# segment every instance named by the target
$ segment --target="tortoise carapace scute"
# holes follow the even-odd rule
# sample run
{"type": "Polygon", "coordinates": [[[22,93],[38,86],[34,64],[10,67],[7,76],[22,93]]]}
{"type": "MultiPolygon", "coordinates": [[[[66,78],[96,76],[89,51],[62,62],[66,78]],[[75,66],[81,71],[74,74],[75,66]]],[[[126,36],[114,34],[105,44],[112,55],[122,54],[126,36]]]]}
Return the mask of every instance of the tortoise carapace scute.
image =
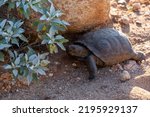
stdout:
{"type": "Polygon", "coordinates": [[[95,78],[97,69],[96,64],[102,67],[103,66],[108,66],[112,65],[131,59],[137,61],[135,62],[140,62],[145,59],[145,57],[144,53],[134,51],[130,42],[126,35],[112,28],[104,28],[102,29],[98,29],[98,30],[87,33],[86,33],[79,38],[78,40],[68,47],[67,51],[69,55],[84,59],[87,63],[87,64],[89,71],[90,77],[88,78],[92,79],[95,78]]]}

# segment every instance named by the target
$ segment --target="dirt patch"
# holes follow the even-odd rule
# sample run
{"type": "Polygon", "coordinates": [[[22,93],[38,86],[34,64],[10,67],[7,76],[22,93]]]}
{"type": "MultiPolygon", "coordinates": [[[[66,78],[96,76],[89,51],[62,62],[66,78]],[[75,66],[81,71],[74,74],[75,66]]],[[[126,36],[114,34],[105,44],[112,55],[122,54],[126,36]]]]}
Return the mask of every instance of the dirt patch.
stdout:
{"type": "MultiPolygon", "coordinates": [[[[49,66],[49,71],[47,76],[41,78],[41,80],[33,82],[29,87],[23,88],[17,87],[2,94],[1,92],[0,99],[34,99],[32,100],[41,99],[51,99],[49,100],[58,99],[102,99],[100,100],[107,99],[149,99],[149,97],[142,97],[138,96],[133,97],[134,93],[139,90],[145,93],[143,94],[150,93],[150,14],[144,14],[150,10],[150,6],[146,4],[141,4],[141,8],[139,13],[130,11],[117,4],[117,6],[111,5],[112,9],[116,8],[115,9],[122,14],[127,15],[131,21],[129,21],[129,24],[123,24],[118,20],[121,18],[117,18],[118,22],[114,21],[114,27],[117,29],[122,31],[128,35],[135,50],[139,51],[143,51],[146,55],[146,60],[140,65],[135,65],[138,67],[132,67],[126,70],[131,74],[131,79],[125,82],[120,82],[120,75],[123,71],[116,65],[111,67],[99,68],[98,71],[98,75],[96,79],[92,81],[88,81],[88,72],[85,64],[74,59],[70,57],[64,52],[61,51],[57,54],[49,56],[51,62],[49,66]],[[134,88],[138,86],[140,88],[134,88]],[[132,91],[137,90],[134,92],[132,91]]],[[[126,63],[122,63],[120,64],[122,68],[126,67],[129,61],[126,63]]]]}

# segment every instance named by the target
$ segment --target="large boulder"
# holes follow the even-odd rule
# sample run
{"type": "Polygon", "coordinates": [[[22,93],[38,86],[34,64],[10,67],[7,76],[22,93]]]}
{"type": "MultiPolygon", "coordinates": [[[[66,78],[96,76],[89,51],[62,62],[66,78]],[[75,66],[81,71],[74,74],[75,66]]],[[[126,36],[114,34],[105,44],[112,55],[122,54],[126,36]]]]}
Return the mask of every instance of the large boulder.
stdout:
{"type": "Polygon", "coordinates": [[[67,21],[71,24],[68,29],[69,32],[80,32],[94,28],[98,26],[102,26],[106,25],[107,21],[109,21],[109,17],[110,5],[109,7],[110,0],[54,0],[54,2],[57,8],[62,10],[64,13],[65,14],[62,18],[67,21]]]}
{"type": "MultiPolygon", "coordinates": [[[[68,32],[82,32],[88,30],[89,30],[98,26],[105,26],[109,20],[109,15],[110,5],[109,7],[110,0],[53,0],[56,7],[56,8],[61,10],[64,14],[62,17],[62,19],[69,22],[70,24],[70,26],[68,28],[68,32]]],[[[27,33],[36,34],[36,32],[32,29],[32,25],[35,19],[41,17],[33,12],[32,11],[30,20],[25,21],[25,28],[27,33]]],[[[0,17],[4,17],[3,18],[7,16],[7,9],[5,6],[0,8],[0,17]]],[[[13,14],[18,17],[20,18],[19,14],[14,11],[13,10],[13,14]]],[[[47,5],[49,5],[48,3],[47,5]]]]}

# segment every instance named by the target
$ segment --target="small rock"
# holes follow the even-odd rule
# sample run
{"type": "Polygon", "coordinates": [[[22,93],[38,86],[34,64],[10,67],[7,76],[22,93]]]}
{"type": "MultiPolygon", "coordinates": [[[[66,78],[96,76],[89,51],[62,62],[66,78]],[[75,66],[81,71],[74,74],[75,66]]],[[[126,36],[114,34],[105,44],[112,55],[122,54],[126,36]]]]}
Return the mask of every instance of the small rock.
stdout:
{"type": "Polygon", "coordinates": [[[116,65],[120,70],[124,70],[123,69],[122,65],[118,64],[116,65]]]}
{"type": "Polygon", "coordinates": [[[127,25],[129,25],[130,19],[126,16],[122,16],[120,20],[120,23],[127,25]]]}
{"type": "Polygon", "coordinates": [[[49,73],[49,77],[53,77],[55,75],[53,73],[49,73]]]}
{"type": "Polygon", "coordinates": [[[120,12],[116,11],[118,10],[114,8],[112,10],[111,8],[110,14],[112,18],[112,19],[114,22],[118,22],[118,20],[121,16],[122,15],[118,13],[120,12]]]}
{"type": "Polygon", "coordinates": [[[141,8],[141,4],[139,3],[133,3],[132,8],[133,6],[133,11],[139,11],[141,8]]]}
{"type": "Polygon", "coordinates": [[[56,60],[55,64],[58,65],[61,63],[57,61],[56,60]]]}
{"type": "Polygon", "coordinates": [[[128,71],[124,70],[121,74],[120,77],[121,75],[120,81],[124,82],[132,78],[131,77],[131,76],[128,71]]]}
{"type": "Polygon", "coordinates": [[[117,71],[119,70],[120,72],[120,70],[123,71],[123,67],[119,64],[115,65],[114,64],[111,68],[112,70],[116,72],[117,71]]]}
{"type": "Polygon", "coordinates": [[[73,68],[74,67],[77,67],[77,64],[76,63],[72,63],[73,68]]]}
{"type": "Polygon", "coordinates": [[[16,89],[16,92],[19,92],[19,89],[16,89]]]}
{"type": "Polygon", "coordinates": [[[118,0],[118,4],[126,5],[126,0],[118,0]]]}
{"type": "Polygon", "coordinates": [[[139,66],[135,61],[131,60],[130,59],[126,65],[124,65],[124,69],[130,71],[134,71],[138,69],[139,67],[139,66]]]}
{"type": "Polygon", "coordinates": [[[136,21],[137,24],[142,24],[141,21],[137,20],[136,21]]]}
{"type": "Polygon", "coordinates": [[[141,21],[137,20],[136,21],[136,25],[141,27],[142,24],[141,21]]]}
{"type": "Polygon", "coordinates": [[[117,7],[117,3],[113,1],[112,3],[111,1],[111,6],[115,8],[117,7]]]}
{"type": "Polygon", "coordinates": [[[145,12],[144,16],[150,16],[150,11],[146,11],[148,12],[145,12]]]}
{"type": "Polygon", "coordinates": [[[109,72],[113,72],[113,70],[111,69],[109,69],[109,72]]]}
{"type": "Polygon", "coordinates": [[[77,80],[81,80],[81,78],[79,77],[77,77],[77,80]]]}
{"type": "Polygon", "coordinates": [[[128,94],[129,98],[133,100],[134,99],[138,100],[136,99],[145,100],[150,100],[150,92],[149,91],[137,86],[135,86],[130,89],[130,93],[128,94]]]}

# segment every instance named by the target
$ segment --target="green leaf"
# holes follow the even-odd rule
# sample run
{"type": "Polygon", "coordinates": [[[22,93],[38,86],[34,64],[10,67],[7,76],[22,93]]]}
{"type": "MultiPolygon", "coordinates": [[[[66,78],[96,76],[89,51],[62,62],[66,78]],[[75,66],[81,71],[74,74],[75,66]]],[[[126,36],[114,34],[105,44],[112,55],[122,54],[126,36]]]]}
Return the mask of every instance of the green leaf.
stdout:
{"type": "Polygon", "coordinates": [[[40,21],[38,20],[33,22],[33,26],[36,26],[37,28],[38,24],[40,24],[40,21]]]}
{"type": "Polygon", "coordinates": [[[19,48],[19,43],[17,39],[15,38],[11,40],[11,43],[17,45],[19,48]]]}
{"type": "Polygon", "coordinates": [[[16,69],[15,68],[12,72],[15,78],[16,77],[18,76],[18,70],[16,69]]]}
{"type": "Polygon", "coordinates": [[[28,42],[27,38],[23,35],[21,33],[19,37],[22,41],[27,42],[28,42]]]}
{"type": "Polygon", "coordinates": [[[15,57],[14,53],[10,50],[8,50],[9,56],[13,58],[15,57]]]}
{"type": "Polygon", "coordinates": [[[14,65],[19,65],[20,61],[20,57],[21,56],[17,57],[14,63],[16,64],[14,65]]]}
{"type": "Polygon", "coordinates": [[[15,3],[11,2],[9,2],[8,8],[10,9],[14,9],[15,7],[15,3]]]}
{"type": "Polygon", "coordinates": [[[0,54],[0,61],[4,62],[4,55],[1,51],[0,54]]]}
{"type": "Polygon", "coordinates": [[[64,14],[60,11],[58,9],[55,13],[55,16],[58,17],[62,16],[64,14]]]}
{"type": "Polygon", "coordinates": [[[52,23],[56,23],[60,25],[64,24],[63,23],[60,19],[56,19],[52,20],[52,23]]]}
{"type": "Polygon", "coordinates": [[[47,19],[46,15],[44,15],[40,17],[40,20],[46,20],[47,19]]]}
{"type": "Polygon", "coordinates": [[[51,54],[59,52],[58,51],[58,49],[56,45],[54,44],[50,44],[48,45],[49,49],[49,50],[51,54]]]}
{"type": "Polygon", "coordinates": [[[14,25],[13,21],[7,21],[12,29],[13,25],[14,27],[14,25]]]}
{"type": "Polygon", "coordinates": [[[0,3],[0,7],[5,4],[8,0],[1,0],[0,3]]]}
{"type": "Polygon", "coordinates": [[[55,8],[53,4],[54,3],[51,3],[50,12],[50,14],[54,14],[55,12],[55,8]]]}
{"type": "Polygon", "coordinates": [[[16,30],[15,29],[13,36],[11,37],[19,37],[23,35],[21,35],[24,31],[24,29],[20,28],[16,30]]]}
{"type": "Polygon", "coordinates": [[[57,35],[55,38],[55,40],[60,40],[64,39],[64,37],[60,35],[57,35]]]}
{"type": "Polygon", "coordinates": [[[25,4],[27,5],[23,5],[23,9],[25,13],[29,7],[29,4],[25,4]]]}
{"type": "Polygon", "coordinates": [[[52,35],[54,35],[58,32],[55,26],[51,26],[50,31],[49,29],[49,34],[52,35]]]}
{"type": "Polygon", "coordinates": [[[48,39],[44,39],[41,43],[41,44],[45,44],[49,43],[49,40],[48,39]]]}
{"type": "Polygon", "coordinates": [[[19,7],[21,3],[22,2],[16,2],[16,7],[19,7]]]}
{"type": "Polygon", "coordinates": [[[3,50],[4,48],[8,48],[12,46],[13,45],[7,44],[0,44],[0,50],[3,50]]]}
{"type": "Polygon", "coordinates": [[[30,83],[31,83],[33,79],[32,74],[30,71],[27,76],[28,85],[30,85],[30,83]]]}
{"type": "Polygon", "coordinates": [[[14,22],[16,23],[14,25],[17,27],[15,28],[19,28],[24,22],[20,20],[16,21],[18,22],[14,22]]]}
{"type": "Polygon", "coordinates": [[[22,67],[23,71],[23,76],[27,77],[29,73],[29,70],[26,68],[22,67]]]}
{"type": "Polygon", "coordinates": [[[32,76],[33,80],[38,80],[38,77],[36,73],[33,73],[32,76]]]}
{"type": "Polygon", "coordinates": [[[39,55],[40,57],[40,59],[44,59],[49,55],[48,51],[47,53],[44,53],[39,55]]]}
{"type": "Polygon", "coordinates": [[[0,26],[2,29],[5,25],[7,21],[7,19],[4,19],[0,24],[0,26]]]}
{"type": "Polygon", "coordinates": [[[68,26],[71,25],[67,22],[63,20],[62,22],[64,25],[68,26]]]}
{"type": "Polygon", "coordinates": [[[38,32],[42,31],[45,24],[43,23],[42,23],[38,25],[37,30],[38,32]]]}
{"type": "Polygon", "coordinates": [[[41,69],[37,69],[36,71],[41,75],[46,75],[45,71],[41,69]]]}
{"type": "Polygon", "coordinates": [[[35,52],[32,48],[28,47],[28,49],[27,56],[31,56],[31,55],[35,54],[35,52]]]}
{"type": "Polygon", "coordinates": [[[33,56],[32,54],[29,58],[29,62],[30,61],[33,63],[31,64],[35,64],[33,65],[39,64],[39,59],[35,53],[33,56]]]}
{"type": "Polygon", "coordinates": [[[61,49],[65,51],[66,49],[62,43],[57,43],[57,44],[61,49]]]}
{"type": "Polygon", "coordinates": [[[3,69],[12,69],[12,66],[7,64],[7,65],[2,66],[5,68],[3,69]]]}
{"type": "Polygon", "coordinates": [[[48,66],[47,65],[51,62],[47,60],[42,60],[40,64],[42,67],[48,66]]]}

